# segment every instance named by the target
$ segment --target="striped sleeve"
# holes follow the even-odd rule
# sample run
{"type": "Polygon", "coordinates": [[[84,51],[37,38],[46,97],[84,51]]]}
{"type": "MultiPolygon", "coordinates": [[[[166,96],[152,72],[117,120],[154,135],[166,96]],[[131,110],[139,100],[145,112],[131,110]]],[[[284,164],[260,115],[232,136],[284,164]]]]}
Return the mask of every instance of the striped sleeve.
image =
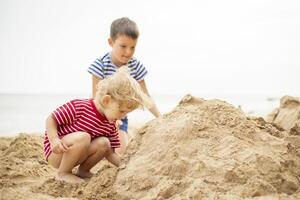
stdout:
{"type": "Polygon", "coordinates": [[[102,79],[106,78],[105,77],[104,72],[104,66],[102,62],[98,57],[93,63],[89,66],[88,71],[90,73],[93,75],[94,75],[102,79]]]}
{"type": "Polygon", "coordinates": [[[143,80],[148,73],[148,72],[144,66],[140,61],[136,61],[135,63],[134,61],[135,65],[133,68],[135,69],[135,73],[133,77],[134,78],[138,81],[139,81],[143,80]]]}
{"type": "Polygon", "coordinates": [[[121,146],[120,143],[119,136],[116,128],[114,128],[111,133],[109,137],[108,138],[110,142],[111,146],[111,148],[119,148],[121,146]]]}
{"type": "Polygon", "coordinates": [[[72,102],[69,102],[59,107],[55,110],[52,113],[52,115],[55,119],[58,125],[67,124],[72,124],[75,120],[75,108],[72,102]]]}

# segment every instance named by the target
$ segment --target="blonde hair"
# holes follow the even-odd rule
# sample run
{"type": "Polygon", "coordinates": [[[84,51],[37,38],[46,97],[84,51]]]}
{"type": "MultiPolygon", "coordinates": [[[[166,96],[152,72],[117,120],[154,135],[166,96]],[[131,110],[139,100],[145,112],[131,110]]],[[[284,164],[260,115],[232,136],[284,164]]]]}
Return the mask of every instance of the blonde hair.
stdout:
{"type": "Polygon", "coordinates": [[[128,109],[133,110],[139,107],[151,108],[153,103],[151,99],[148,95],[143,92],[139,84],[135,79],[130,76],[129,70],[127,66],[121,66],[114,75],[111,76],[100,81],[97,86],[96,96],[95,99],[97,104],[98,102],[101,106],[101,100],[103,96],[108,95],[121,104],[126,106],[128,109]]]}

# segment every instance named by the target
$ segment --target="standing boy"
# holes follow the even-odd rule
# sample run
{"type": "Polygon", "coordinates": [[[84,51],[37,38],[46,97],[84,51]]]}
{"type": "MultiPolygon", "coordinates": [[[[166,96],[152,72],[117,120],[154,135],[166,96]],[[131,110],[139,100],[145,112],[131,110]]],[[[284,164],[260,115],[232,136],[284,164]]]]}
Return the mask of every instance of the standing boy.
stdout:
{"type": "MultiPolygon", "coordinates": [[[[118,68],[125,65],[129,68],[130,74],[140,85],[143,91],[150,96],[146,86],[145,77],[148,73],[145,67],[140,61],[133,57],[137,43],[139,35],[138,27],[135,22],[126,17],[116,19],[116,20],[112,22],[110,30],[110,36],[108,40],[109,45],[111,46],[112,50],[101,57],[96,59],[89,67],[88,70],[92,75],[92,90],[93,98],[95,97],[96,85],[104,79],[114,74],[118,68]]],[[[128,120],[127,116],[122,119],[122,123],[119,128],[119,135],[121,144],[121,148],[117,149],[117,152],[124,153],[128,141],[128,137],[127,133],[128,129],[128,120]]],[[[162,116],[159,111],[154,102],[153,106],[149,109],[152,114],[156,117],[162,116]]]]}

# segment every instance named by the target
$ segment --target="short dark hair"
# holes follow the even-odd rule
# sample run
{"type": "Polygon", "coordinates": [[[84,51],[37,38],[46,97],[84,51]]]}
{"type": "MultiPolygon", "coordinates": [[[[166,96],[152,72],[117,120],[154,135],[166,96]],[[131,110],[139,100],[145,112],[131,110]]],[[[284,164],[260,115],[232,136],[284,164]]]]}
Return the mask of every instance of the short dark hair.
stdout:
{"type": "Polygon", "coordinates": [[[122,17],[122,18],[117,19],[112,22],[110,30],[110,36],[113,40],[117,38],[119,34],[120,35],[125,35],[133,39],[137,39],[139,35],[139,31],[137,26],[135,22],[130,19],[126,17],[122,17]]]}

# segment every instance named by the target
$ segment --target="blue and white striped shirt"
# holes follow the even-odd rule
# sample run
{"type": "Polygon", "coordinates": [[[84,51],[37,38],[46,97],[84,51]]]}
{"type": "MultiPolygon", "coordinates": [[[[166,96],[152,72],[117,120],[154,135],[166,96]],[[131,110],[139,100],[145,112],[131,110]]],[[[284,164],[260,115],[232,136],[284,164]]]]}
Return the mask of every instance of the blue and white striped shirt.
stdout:
{"type": "MultiPolygon", "coordinates": [[[[117,67],[113,64],[111,60],[111,56],[110,52],[106,53],[103,57],[99,58],[98,58],[89,66],[88,71],[90,73],[102,79],[103,79],[114,74],[116,71],[118,67],[117,67]]],[[[141,62],[139,61],[135,58],[131,58],[127,64],[127,65],[130,70],[130,74],[135,80],[140,81],[144,79],[148,72],[141,62]]]]}

